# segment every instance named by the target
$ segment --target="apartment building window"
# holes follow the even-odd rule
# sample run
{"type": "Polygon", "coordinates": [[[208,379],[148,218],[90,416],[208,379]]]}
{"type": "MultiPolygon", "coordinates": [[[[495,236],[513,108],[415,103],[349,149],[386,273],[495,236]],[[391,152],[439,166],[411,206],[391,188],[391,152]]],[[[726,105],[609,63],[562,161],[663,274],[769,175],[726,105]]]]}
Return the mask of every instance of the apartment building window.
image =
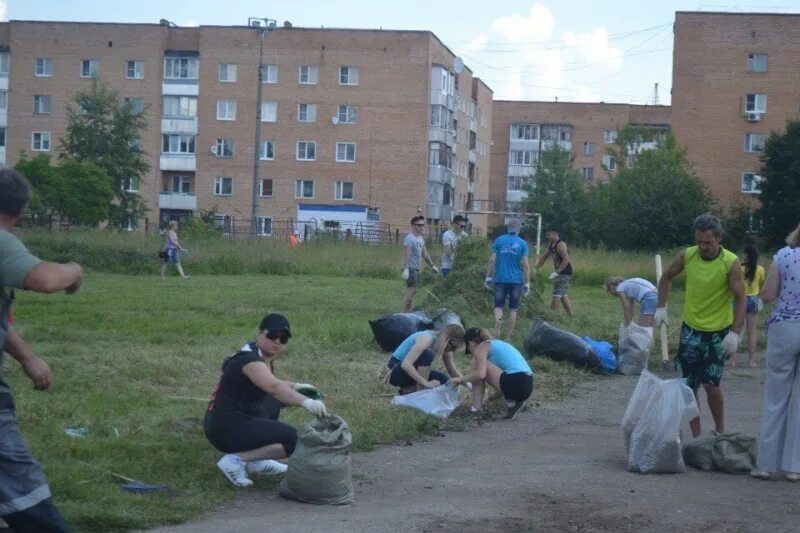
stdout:
{"type": "Polygon", "coordinates": [[[217,100],[217,120],[226,121],[232,121],[236,119],[236,100],[217,100]]]}
{"type": "Polygon", "coordinates": [[[122,185],[123,190],[127,192],[133,192],[131,193],[139,192],[140,188],[140,178],[136,177],[129,177],[124,179],[122,185]]]}
{"type": "Polygon", "coordinates": [[[438,142],[429,142],[429,165],[443,166],[450,169],[452,165],[452,149],[444,143],[438,142]]]}
{"type": "Polygon", "coordinates": [[[300,161],[314,161],[316,158],[316,143],[313,141],[298,141],[296,145],[296,159],[300,161]]]}
{"type": "Polygon", "coordinates": [[[335,200],[353,200],[354,196],[354,183],[347,181],[336,181],[335,186],[335,200]]]}
{"type": "Polygon", "coordinates": [[[336,142],[336,162],[355,162],[356,154],[356,144],[348,142],[336,142]]]}
{"type": "Polygon", "coordinates": [[[276,84],[278,81],[278,66],[274,64],[270,64],[268,65],[264,65],[262,73],[262,83],[276,84]]]}
{"type": "Polygon", "coordinates": [[[273,197],[273,180],[269,178],[263,178],[260,180],[260,184],[259,195],[262,197],[273,197]]]}
{"type": "Polygon", "coordinates": [[[535,158],[534,151],[530,150],[516,150],[510,151],[509,158],[509,165],[524,165],[529,166],[534,164],[535,158]]]}
{"type": "Polygon", "coordinates": [[[314,65],[300,65],[299,70],[299,84],[318,84],[318,66],[314,65]]]}
{"type": "Polygon", "coordinates": [[[616,142],[617,138],[617,131],[615,130],[605,130],[604,133],[604,143],[608,144],[612,144],[616,142]]]}
{"type": "Polygon", "coordinates": [[[198,79],[199,60],[197,58],[183,57],[165,57],[164,66],[164,79],[198,79]]]}
{"type": "Polygon", "coordinates": [[[431,107],[431,120],[430,122],[431,126],[446,129],[450,129],[453,127],[454,115],[452,110],[443,105],[433,104],[431,107]]]}
{"type": "Polygon", "coordinates": [[[616,170],[616,158],[613,156],[609,155],[605,155],[602,159],[603,164],[608,171],[612,171],[616,170]]]}
{"type": "Polygon", "coordinates": [[[261,160],[274,160],[275,154],[274,155],[275,148],[274,141],[262,141],[260,149],[260,156],[259,156],[261,160]]]}
{"type": "Polygon", "coordinates": [[[742,172],[742,179],[741,192],[746,193],[755,194],[760,192],[760,183],[763,179],[761,175],[753,172],[742,172]]]}
{"type": "Polygon", "coordinates": [[[477,145],[477,137],[476,132],[472,131],[470,131],[469,136],[469,149],[471,150],[475,150],[477,145]]]}
{"type": "Polygon", "coordinates": [[[214,195],[223,196],[231,196],[233,192],[233,179],[230,177],[216,177],[214,187],[214,195]]]}
{"type": "Polygon", "coordinates": [[[766,138],[766,134],[754,133],[746,133],[745,136],[744,151],[750,153],[755,153],[762,152],[764,149],[766,138]]]}
{"type": "Polygon", "coordinates": [[[9,68],[9,52],[0,52],[0,76],[8,76],[9,68]]]}
{"type": "Polygon", "coordinates": [[[539,137],[539,129],[538,125],[532,124],[512,124],[511,140],[537,140],[539,137]]]}
{"type": "Polygon", "coordinates": [[[582,174],[583,180],[588,182],[593,180],[594,178],[594,168],[592,167],[583,167],[582,170],[582,174]]]}
{"type": "Polygon", "coordinates": [[[195,154],[195,135],[173,134],[162,134],[162,153],[169,154],[195,154]]]}
{"type": "Polygon", "coordinates": [[[34,151],[50,151],[51,137],[50,132],[33,132],[32,135],[31,149],[34,151]]]}
{"type": "Polygon", "coordinates": [[[353,124],[357,122],[357,107],[353,105],[338,105],[338,122],[346,124],[353,124]]]}
{"type": "Polygon", "coordinates": [[[35,65],[35,76],[40,77],[52,77],[52,58],[37,58],[35,65]]]}
{"type": "Polygon", "coordinates": [[[215,149],[212,155],[222,158],[230,158],[234,156],[234,139],[224,138],[216,138],[215,149]]]}
{"type": "Polygon", "coordinates": [[[193,96],[163,96],[163,116],[167,118],[173,117],[180,118],[193,118],[197,116],[197,97],[193,96]]]}
{"type": "Polygon", "coordinates": [[[359,71],[358,67],[352,66],[341,66],[339,70],[339,85],[358,85],[359,81],[359,71]]]}
{"type": "Polygon", "coordinates": [[[215,215],[215,221],[216,225],[221,229],[224,235],[230,235],[233,220],[230,215],[215,215]]]}
{"type": "Polygon", "coordinates": [[[127,61],[126,74],[127,79],[144,79],[144,62],[140,61],[127,61]]]}
{"type": "Polygon", "coordinates": [[[219,66],[219,82],[230,83],[237,81],[237,65],[228,63],[220,63],[219,66]]]}
{"type": "Polygon", "coordinates": [[[747,71],[760,73],[767,72],[767,57],[768,57],[766,53],[749,53],[747,59],[747,71]]]}
{"type": "Polygon", "coordinates": [[[592,142],[584,142],[584,155],[586,156],[590,156],[594,155],[594,143],[592,142]]]}
{"type": "Polygon", "coordinates": [[[745,108],[745,112],[750,113],[759,113],[761,114],[766,113],[767,103],[767,94],[747,94],[746,97],[745,108]]]}
{"type": "Polygon", "coordinates": [[[507,191],[522,191],[525,185],[526,185],[527,179],[523,177],[515,176],[507,176],[507,191]]]}
{"type": "Polygon", "coordinates": [[[82,60],[81,67],[81,77],[88,78],[97,75],[99,71],[99,60],[84,59],[86,60],[82,60]]]}
{"type": "Polygon", "coordinates": [[[0,127],[0,147],[5,148],[6,146],[6,127],[0,127]]]}
{"type": "Polygon", "coordinates": [[[192,194],[192,178],[189,176],[182,176],[176,175],[172,176],[171,185],[171,192],[174,194],[185,194],[189,195],[192,194]]]}
{"type": "Polygon", "coordinates": [[[316,104],[298,104],[298,109],[297,118],[298,122],[305,122],[310,123],[316,121],[316,114],[317,108],[316,104]]]}
{"type": "Polygon", "coordinates": [[[129,108],[131,114],[138,115],[144,113],[144,100],[145,99],[141,98],[128,97],[124,99],[126,104],[129,108]]]}
{"type": "Polygon", "coordinates": [[[270,236],[272,233],[272,217],[258,217],[258,234],[262,236],[270,236]]]}
{"type": "Polygon", "coordinates": [[[277,102],[271,101],[266,102],[262,102],[261,107],[261,122],[277,122],[277,102]]]}
{"type": "Polygon", "coordinates": [[[314,198],[314,180],[296,180],[295,189],[295,198],[314,198]]]}
{"type": "Polygon", "coordinates": [[[0,90],[0,112],[7,112],[7,105],[8,107],[7,98],[7,91],[5,90],[0,90]]]}

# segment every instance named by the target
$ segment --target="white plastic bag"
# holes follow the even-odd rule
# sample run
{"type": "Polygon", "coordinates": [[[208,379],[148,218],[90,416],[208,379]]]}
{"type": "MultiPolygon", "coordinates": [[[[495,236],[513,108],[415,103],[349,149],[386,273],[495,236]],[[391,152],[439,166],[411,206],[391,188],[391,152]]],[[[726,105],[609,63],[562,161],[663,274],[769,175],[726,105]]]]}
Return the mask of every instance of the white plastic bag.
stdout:
{"type": "Polygon", "coordinates": [[[627,326],[622,324],[619,331],[618,368],[618,372],[627,375],[637,375],[647,368],[647,364],[650,354],[650,349],[653,339],[653,328],[641,326],[632,322],[627,326]]]}
{"type": "Polygon", "coordinates": [[[445,418],[451,414],[459,404],[459,394],[458,387],[447,385],[442,385],[432,389],[428,389],[404,395],[395,395],[391,401],[392,405],[411,407],[440,418],[445,418]]]}
{"type": "Polygon", "coordinates": [[[685,383],[683,379],[664,380],[658,385],[655,392],[650,398],[641,417],[637,423],[631,436],[628,460],[628,471],[644,473],[681,473],[687,470],[682,456],[681,435],[681,428],[700,414],[692,391],[685,383]]]}
{"type": "Polygon", "coordinates": [[[635,388],[630,398],[622,419],[622,427],[625,439],[626,453],[630,448],[630,440],[635,426],[641,417],[651,397],[657,390],[663,380],[646,370],[643,370],[635,388]]]}

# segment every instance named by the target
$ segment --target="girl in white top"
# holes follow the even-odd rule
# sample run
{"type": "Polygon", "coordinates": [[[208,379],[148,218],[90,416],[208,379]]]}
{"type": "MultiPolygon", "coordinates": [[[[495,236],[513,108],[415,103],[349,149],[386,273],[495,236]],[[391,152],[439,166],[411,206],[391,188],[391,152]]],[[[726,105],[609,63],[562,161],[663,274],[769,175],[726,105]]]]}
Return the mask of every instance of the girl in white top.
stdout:
{"type": "Polygon", "coordinates": [[[622,306],[626,327],[632,320],[634,302],[639,302],[640,309],[638,325],[650,328],[653,324],[653,316],[657,307],[658,298],[656,287],[650,282],[642,278],[632,278],[626,279],[620,276],[614,276],[604,279],[604,289],[611,295],[619,298],[622,306]]]}

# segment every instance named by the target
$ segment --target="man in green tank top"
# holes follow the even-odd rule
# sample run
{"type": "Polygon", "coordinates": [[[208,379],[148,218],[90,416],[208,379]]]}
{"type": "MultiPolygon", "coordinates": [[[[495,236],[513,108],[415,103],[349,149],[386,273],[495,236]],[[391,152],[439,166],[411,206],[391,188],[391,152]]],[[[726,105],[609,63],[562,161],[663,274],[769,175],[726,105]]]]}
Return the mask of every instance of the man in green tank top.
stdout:
{"type": "MultiPolygon", "coordinates": [[[[658,285],[658,307],[654,316],[654,327],[668,323],[666,307],[671,281],[682,272],[686,272],[685,302],[682,311],[682,323],[680,343],[676,360],[676,366],[696,395],[701,384],[706,392],[709,407],[718,433],[724,433],[724,404],[720,381],[723,373],[725,360],[735,355],[745,318],[746,302],[743,278],[737,256],[721,246],[722,227],[718,218],[709,214],[697,216],[694,223],[696,245],[687,248],[677,256],[664,272],[658,285]],[[736,308],[730,305],[733,298],[736,308]]],[[[700,435],[700,417],[689,422],[694,436],[700,435]]]]}

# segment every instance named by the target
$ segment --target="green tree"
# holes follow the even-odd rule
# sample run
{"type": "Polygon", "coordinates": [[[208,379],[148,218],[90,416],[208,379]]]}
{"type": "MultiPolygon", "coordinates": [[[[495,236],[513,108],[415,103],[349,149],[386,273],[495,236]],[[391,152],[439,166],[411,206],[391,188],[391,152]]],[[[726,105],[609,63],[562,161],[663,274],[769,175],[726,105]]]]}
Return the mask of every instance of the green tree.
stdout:
{"type": "Polygon", "coordinates": [[[30,210],[35,216],[46,217],[54,216],[61,220],[76,224],[95,227],[108,218],[109,207],[114,197],[113,179],[98,165],[71,160],[62,161],[57,167],[52,165],[48,156],[41,154],[30,160],[22,153],[15,168],[29,179],[34,191],[30,210]]]}
{"type": "Polygon", "coordinates": [[[701,180],[693,173],[687,160],[685,148],[679,145],[671,132],[659,139],[655,148],[641,151],[614,175],[610,177],[609,183],[590,192],[589,205],[594,217],[600,220],[599,226],[594,226],[590,240],[603,243],[616,248],[653,251],[683,244],[691,239],[693,219],[699,214],[709,211],[712,206],[711,197],[701,180]]]}
{"type": "Polygon", "coordinates": [[[563,235],[575,242],[582,242],[586,236],[584,224],[587,205],[586,196],[583,190],[581,175],[572,167],[573,159],[571,151],[555,144],[552,148],[542,151],[533,179],[523,189],[528,193],[523,205],[525,211],[541,213],[544,225],[555,223],[563,235]]]}
{"type": "Polygon", "coordinates": [[[636,155],[642,152],[646,145],[650,143],[657,142],[663,137],[665,132],[651,128],[642,126],[636,126],[628,124],[621,129],[617,131],[617,137],[615,143],[606,148],[606,153],[615,158],[617,168],[621,169],[631,165],[635,161],[636,155]]]}
{"type": "Polygon", "coordinates": [[[144,154],[139,147],[141,143],[141,132],[148,127],[144,112],[136,112],[130,104],[120,99],[117,93],[95,78],[90,91],[78,93],[74,98],[74,105],[67,105],[67,132],[60,145],[61,159],[71,159],[85,163],[92,163],[103,169],[113,180],[115,201],[109,204],[107,215],[110,225],[114,227],[126,227],[130,221],[140,218],[146,210],[139,193],[127,191],[131,184],[139,185],[150,168],[144,154]]]}
{"type": "Polygon", "coordinates": [[[800,159],[800,120],[788,120],[785,133],[772,133],[766,142],[762,162],[761,174],[763,179],[760,185],[760,195],[761,207],[758,212],[763,223],[762,234],[765,245],[773,248],[783,246],[785,237],[800,221],[800,159]]]}

